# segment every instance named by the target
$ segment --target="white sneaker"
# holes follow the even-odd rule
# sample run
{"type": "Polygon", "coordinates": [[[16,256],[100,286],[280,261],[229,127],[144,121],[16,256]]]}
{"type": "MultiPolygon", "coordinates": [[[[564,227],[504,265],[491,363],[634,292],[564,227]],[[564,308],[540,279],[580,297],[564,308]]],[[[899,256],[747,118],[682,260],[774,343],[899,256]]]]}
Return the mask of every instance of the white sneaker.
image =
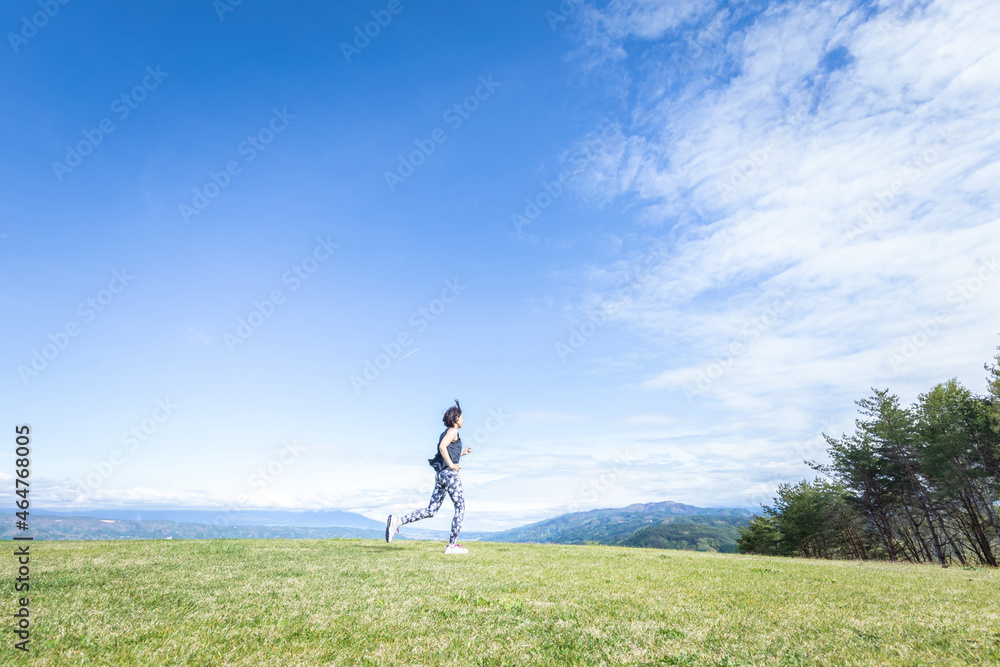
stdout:
{"type": "Polygon", "coordinates": [[[399,532],[399,529],[402,524],[402,519],[399,517],[394,517],[391,513],[388,517],[387,521],[385,538],[388,544],[390,543],[395,535],[399,532]]]}
{"type": "Polygon", "coordinates": [[[468,550],[462,547],[457,542],[456,544],[447,546],[444,552],[446,554],[467,554],[468,550]]]}

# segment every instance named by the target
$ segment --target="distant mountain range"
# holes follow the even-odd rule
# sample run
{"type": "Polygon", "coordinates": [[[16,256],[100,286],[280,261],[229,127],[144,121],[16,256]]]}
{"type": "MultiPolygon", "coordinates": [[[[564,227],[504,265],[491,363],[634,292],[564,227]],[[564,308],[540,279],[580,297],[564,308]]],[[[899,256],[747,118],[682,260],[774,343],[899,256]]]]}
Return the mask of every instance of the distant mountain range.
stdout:
{"type": "Polygon", "coordinates": [[[32,515],[47,515],[63,517],[84,516],[106,519],[137,521],[153,520],[196,523],[217,526],[274,526],[363,528],[384,530],[384,522],[376,521],[356,513],[337,510],[318,510],[216,509],[200,510],[178,509],[82,509],[70,511],[51,511],[39,509],[32,511],[32,515]]]}
{"type": "MultiPolygon", "coordinates": [[[[384,539],[384,527],[379,529],[340,527],[252,526],[216,526],[200,523],[190,523],[159,519],[129,520],[74,516],[36,515],[30,515],[30,530],[28,534],[39,540],[102,540],[135,539],[313,539],[347,538],[384,539]]],[[[0,534],[0,539],[8,539],[24,533],[16,528],[14,515],[0,516],[4,529],[0,534]]],[[[400,534],[397,538],[406,539],[420,539],[400,534]]]]}
{"type": "MultiPolygon", "coordinates": [[[[244,510],[227,515],[221,510],[96,510],[72,512],[33,510],[31,514],[31,534],[37,538],[50,540],[275,538],[298,539],[360,538],[384,539],[384,524],[355,513],[342,511],[244,510]]],[[[672,549],[735,552],[738,529],[747,524],[755,512],[741,508],[704,508],[667,501],[571,513],[512,529],[496,532],[464,532],[461,537],[470,541],[560,543],[565,544],[599,544],[672,549]]],[[[448,531],[415,530],[409,528],[397,535],[397,539],[447,539],[448,531]]],[[[14,526],[14,516],[0,518],[0,539],[9,539],[20,532],[14,526]]]]}

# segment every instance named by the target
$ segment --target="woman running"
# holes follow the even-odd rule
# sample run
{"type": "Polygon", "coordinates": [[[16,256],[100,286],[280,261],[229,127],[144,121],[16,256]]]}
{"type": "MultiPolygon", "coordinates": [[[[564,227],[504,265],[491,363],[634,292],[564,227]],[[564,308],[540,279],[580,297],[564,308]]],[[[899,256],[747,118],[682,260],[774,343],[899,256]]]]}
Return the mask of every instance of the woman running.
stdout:
{"type": "Polygon", "coordinates": [[[386,541],[390,542],[401,526],[435,515],[441,506],[446,493],[450,496],[455,508],[455,514],[451,526],[451,536],[444,554],[465,554],[469,551],[456,542],[461,528],[465,508],[462,485],[458,473],[461,467],[458,463],[460,457],[468,454],[472,451],[470,446],[462,450],[462,444],[458,430],[462,427],[463,418],[459,402],[456,398],[454,406],[450,407],[444,414],[443,421],[447,428],[440,437],[435,457],[427,460],[436,472],[434,489],[428,507],[414,511],[402,517],[388,516],[386,530],[386,541]]]}

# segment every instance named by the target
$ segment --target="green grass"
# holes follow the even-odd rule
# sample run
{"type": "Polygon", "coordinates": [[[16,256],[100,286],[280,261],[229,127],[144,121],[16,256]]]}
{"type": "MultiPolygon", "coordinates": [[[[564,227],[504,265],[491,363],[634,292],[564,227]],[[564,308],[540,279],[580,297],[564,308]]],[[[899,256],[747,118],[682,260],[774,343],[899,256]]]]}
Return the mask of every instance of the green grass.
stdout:
{"type": "MultiPolygon", "coordinates": [[[[29,658],[13,650],[13,593],[7,593],[1,664],[50,665],[385,665],[397,664],[918,665],[1000,664],[1000,572],[993,570],[810,560],[599,546],[468,543],[468,556],[443,556],[443,543],[352,540],[175,540],[171,541],[39,542],[31,544],[33,641],[29,658]]],[[[9,555],[2,586],[12,592],[13,557],[9,555]]]]}

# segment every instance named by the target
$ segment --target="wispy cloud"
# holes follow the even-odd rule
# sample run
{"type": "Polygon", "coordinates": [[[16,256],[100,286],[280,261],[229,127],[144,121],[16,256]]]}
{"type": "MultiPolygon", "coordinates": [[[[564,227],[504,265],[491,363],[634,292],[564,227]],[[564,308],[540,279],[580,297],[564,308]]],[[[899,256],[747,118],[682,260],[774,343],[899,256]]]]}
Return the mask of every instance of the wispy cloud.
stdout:
{"type": "Polygon", "coordinates": [[[546,410],[533,410],[519,413],[514,417],[520,421],[539,423],[571,423],[587,421],[589,419],[586,415],[546,410]]]}
{"type": "MultiPolygon", "coordinates": [[[[1000,332],[1000,273],[987,275],[1000,255],[1000,107],[999,8],[993,0],[831,0],[716,2],[613,0],[576,3],[552,32],[554,40],[570,39],[563,71],[575,72],[582,86],[532,91],[543,115],[504,114],[469,127],[469,146],[490,147],[483,155],[525,156],[501,137],[538,131],[551,116],[590,127],[527,186],[503,174],[442,159],[417,189],[436,202],[467,175],[511,196],[496,215],[531,218],[507,254],[486,227],[469,228],[471,247],[487,247],[512,278],[489,310],[506,319],[512,297],[530,313],[494,352],[497,319],[468,316],[434,332],[368,399],[341,401],[330,378],[344,354],[359,359],[377,352],[388,322],[429,301],[408,291],[386,309],[384,283],[362,279],[369,271],[407,288],[443,278],[400,268],[420,244],[381,257],[372,245],[321,283],[244,355],[223,362],[191,313],[218,312],[214,287],[192,297],[178,287],[189,271],[160,272],[159,294],[184,294],[183,307],[165,302],[149,332],[173,331],[184,356],[148,355],[160,342],[92,336],[92,343],[107,345],[99,366],[69,363],[51,372],[78,372],[104,409],[41,385],[36,393],[13,392],[10,399],[53,425],[78,424],[51,437],[64,443],[50,479],[39,484],[39,502],[72,505],[80,495],[77,477],[93,474],[112,446],[84,422],[119,423],[113,409],[143,385],[192,387],[185,420],[152,451],[100,485],[94,502],[223,505],[238,502],[301,508],[362,508],[371,515],[426,505],[433,479],[424,446],[439,432],[439,414],[418,446],[410,439],[420,422],[409,410],[431,411],[435,361],[442,353],[479,360],[463,391],[511,411],[510,424],[490,431],[470,410],[465,438],[476,452],[466,468],[470,530],[477,526],[476,508],[490,508],[493,526],[568,509],[667,499],[694,504],[752,505],[782,482],[811,473],[801,460],[823,455],[822,432],[850,430],[856,400],[874,386],[889,386],[906,400],[955,374],[977,391],[1000,332]],[[269,435],[270,449],[247,449],[278,423],[288,424],[309,450],[293,461],[269,435]],[[554,373],[530,350],[560,342],[575,350],[554,373]],[[586,232],[563,234],[574,214],[564,209],[581,204],[586,232]],[[543,290],[521,264],[545,256],[543,290]],[[237,455],[187,469],[175,462],[224,452],[237,455]],[[377,327],[335,327],[328,318],[337,313],[377,327]],[[532,234],[559,253],[537,253],[532,234]],[[136,377],[140,385],[112,385],[117,377],[136,377]]],[[[216,254],[201,268],[186,250],[163,249],[163,258],[196,268],[196,285],[251,284],[258,263],[216,254]]],[[[362,114],[347,135],[381,137],[386,118],[362,114]]],[[[48,290],[47,321],[65,321],[64,296],[48,290]]],[[[283,251],[279,236],[260,236],[260,258],[283,251]]],[[[79,258],[45,246],[47,263],[62,257],[83,276],[79,258]]],[[[372,219],[396,219],[395,210],[373,201],[372,219]]],[[[388,140],[374,153],[395,156],[405,138],[388,140]]],[[[234,215],[220,233],[244,233],[245,218],[234,215]]],[[[404,126],[412,111],[387,109],[404,126]]],[[[81,98],[67,109],[105,103],[81,98]]],[[[23,303],[43,303],[27,291],[23,303]]]]}
{"type": "MultiPolygon", "coordinates": [[[[999,48],[993,36],[1000,30],[1000,9],[991,1],[967,1],[875,6],[845,2],[806,2],[775,6],[749,20],[728,11],[708,13],[681,4],[659,15],[649,2],[617,2],[581,21],[580,57],[589,50],[595,55],[587,65],[626,74],[628,107],[618,120],[623,131],[574,183],[581,195],[602,203],[615,202],[632,213],[639,240],[657,236],[670,242],[671,252],[644,289],[616,302],[614,320],[647,342],[645,376],[628,386],[680,395],[701,377],[715,376],[698,398],[702,409],[719,406],[729,422],[772,424],[771,450],[786,448],[793,432],[821,422],[820,414],[832,405],[846,408],[873,384],[886,384],[906,395],[980,364],[991,356],[1000,316],[995,306],[1000,280],[984,283],[980,293],[957,309],[952,291],[1000,250],[997,179],[1000,174],[999,48]],[[939,312],[953,316],[905,367],[886,363],[895,350],[939,312]],[[705,75],[678,79],[670,55],[695,43],[697,52],[685,61],[705,75]],[[776,294],[789,305],[763,326],[761,322],[776,294]],[[698,37],[708,29],[721,38],[713,42],[698,37]]],[[[580,303],[615,301],[600,277],[610,266],[584,272],[593,289],[580,303]]],[[[745,447],[745,437],[734,427],[725,439],[733,451],[745,447]]]]}

